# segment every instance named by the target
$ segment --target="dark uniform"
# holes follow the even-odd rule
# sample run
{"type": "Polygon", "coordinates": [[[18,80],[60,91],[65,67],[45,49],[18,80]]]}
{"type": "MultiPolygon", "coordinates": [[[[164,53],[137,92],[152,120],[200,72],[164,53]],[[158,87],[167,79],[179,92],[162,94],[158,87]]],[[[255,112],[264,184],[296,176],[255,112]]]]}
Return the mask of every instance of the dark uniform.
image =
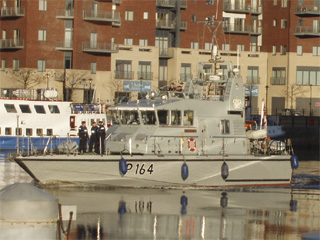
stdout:
{"type": "Polygon", "coordinates": [[[93,148],[94,145],[95,148],[95,152],[99,151],[98,150],[98,137],[97,135],[98,127],[95,122],[92,125],[91,129],[91,133],[89,145],[89,152],[92,152],[93,148]]]}
{"type": "Polygon", "coordinates": [[[80,152],[86,152],[87,146],[87,142],[89,135],[88,137],[88,132],[85,122],[82,122],[82,124],[79,128],[79,132],[78,133],[80,141],[79,153],[80,152]]]}
{"type": "Polygon", "coordinates": [[[104,142],[106,134],[106,131],[105,126],[104,126],[102,121],[99,121],[98,132],[97,130],[98,142],[98,149],[97,153],[102,154],[104,154],[105,150],[105,146],[104,142]],[[101,150],[100,148],[101,145],[101,150]]]}

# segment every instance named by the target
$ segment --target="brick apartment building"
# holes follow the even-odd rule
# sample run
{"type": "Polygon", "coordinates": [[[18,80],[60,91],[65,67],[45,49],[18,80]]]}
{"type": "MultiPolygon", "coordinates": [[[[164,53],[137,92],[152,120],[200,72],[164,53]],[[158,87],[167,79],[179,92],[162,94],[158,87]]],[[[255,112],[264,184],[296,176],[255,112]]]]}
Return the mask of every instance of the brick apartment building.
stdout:
{"type": "Polygon", "coordinates": [[[58,90],[60,99],[71,100],[78,102],[101,102],[108,104],[127,99],[136,99],[140,93],[166,86],[172,82],[180,84],[198,76],[200,68],[202,72],[213,72],[212,64],[208,62],[211,54],[212,45],[216,45],[224,61],[219,65],[221,74],[226,75],[227,61],[239,66],[240,73],[246,83],[246,94],[253,113],[259,110],[262,99],[266,99],[269,114],[279,114],[283,108],[293,109],[305,115],[320,116],[320,0],[123,0],[1,0],[1,24],[0,57],[1,61],[0,84],[2,97],[17,88],[27,88],[38,89],[53,88],[58,90]],[[214,39],[212,31],[211,25],[214,24],[214,39]]]}

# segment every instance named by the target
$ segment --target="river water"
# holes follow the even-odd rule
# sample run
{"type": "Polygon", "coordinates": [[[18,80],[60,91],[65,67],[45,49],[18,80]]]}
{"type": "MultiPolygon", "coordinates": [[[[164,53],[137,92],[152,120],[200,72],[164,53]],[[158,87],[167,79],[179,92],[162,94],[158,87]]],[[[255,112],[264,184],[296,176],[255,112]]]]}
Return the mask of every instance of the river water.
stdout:
{"type": "MultiPolygon", "coordinates": [[[[69,216],[68,212],[73,211],[72,219],[69,232],[56,231],[56,239],[65,239],[66,235],[71,239],[221,239],[253,239],[320,239],[320,161],[301,161],[298,169],[294,171],[294,183],[292,187],[270,187],[210,189],[139,189],[117,188],[43,188],[43,190],[57,197],[62,206],[62,210],[67,212],[63,216],[63,229],[67,230],[69,216]]],[[[0,160],[0,189],[17,182],[32,182],[31,178],[14,163],[0,160]]]]}

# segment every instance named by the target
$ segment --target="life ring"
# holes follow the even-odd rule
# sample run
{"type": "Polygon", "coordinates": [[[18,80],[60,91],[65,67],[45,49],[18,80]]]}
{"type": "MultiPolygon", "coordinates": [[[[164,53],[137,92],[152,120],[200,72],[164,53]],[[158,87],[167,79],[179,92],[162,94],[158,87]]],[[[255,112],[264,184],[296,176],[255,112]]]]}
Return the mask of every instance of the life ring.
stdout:
{"type": "Polygon", "coordinates": [[[194,152],[196,150],[196,146],[197,144],[195,139],[191,137],[191,138],[188,139],[188,147],[189,151],[194,152]],[[193,147],[189,146],[192,145],[189,143],[193,142],[193,147]]]}

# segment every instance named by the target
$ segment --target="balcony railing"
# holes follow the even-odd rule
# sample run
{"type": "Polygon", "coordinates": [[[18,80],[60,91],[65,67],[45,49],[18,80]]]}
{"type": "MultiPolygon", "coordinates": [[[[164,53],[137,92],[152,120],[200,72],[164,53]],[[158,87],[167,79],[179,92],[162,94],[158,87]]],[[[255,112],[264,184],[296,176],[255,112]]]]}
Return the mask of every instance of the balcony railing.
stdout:
{"type": "Polygon", "coordinates": [[[180,73],[180,80],[181,82],[185,82],[192,79],[192,75],[189,73],[180,73]]]}
{"type": "Polygon", "coordinates": [[[260,77],[256,76],[247,76],[247,84],[259,84],[260,82],[260,77]]]}
{"type": "Polygon", "coordinates": [[[14,49],[12,50],[17,49],[23,49],[24,47],[24,40],[22,39],[0,39],[0,49],[8,49],[6,50],[14,49]]]}
{"type": "Polygon", "coordinates": [[[134,77],[134,72],[132,71],[122,71],[116,70],[115,73],[115,79],[133,79],[134,77]]]}
{"type": "Polygon", "coordinates": [[[61,51],[73,50],[73,42],[71,41],[56,41],[56,50],[63,50],[61,51]]]}
{"type": "Polygon", "coordinates": [[[73,19],[74,17],[74,9],[57,9],[56,12],[56,18],[61,19],[73,19]]]}
{"type": "Polygon", "coordinates": [[[243,34],[247,34],[251,33],[251,26],[244,25],[232,24],[224,24],[223,29],[224,32],[227,33],[234,33],[243,34]]]}
{"type": "Polygon", "coordinates": [[[153,78],[153,72],[138,72],[138,80],[152,80],[153,78]]]}
{"type": "Polygon", "coordinates": [[[95,42],[82,42],[82,50],[83,52],[100,53],[114,53],[119,51],[119,44],[117,43],[96,42],[95,42]]]}
{"type": "Polygon", "coordinates": [[[294,29],[294,35],[297,36],[320,36],[320,27],[306,26],[295,26],[294,29]]]}
{"type": "Polygon", "coordinates": [[[320,10],[319,6],[295,6],[294,9],[294,14],[299,15],[320,15],[320,10]]]}
{"type": "Polygon", "coordinates": [[[157,7],[172,8],[176,7],[177,3],[177,1],[180,1],[180,8],[186,8],[187,6],[187,0],[157,0],[156,3],[156,5],[157,7]]]}
{"type": "MultiPolygon", "coordinates": [[[[176,28],[176,21],[172,20],[163,20],[157,19],[156,22],[156,27],[162,29],[170,29],[172,30],[176,28]]],[[[182,30],[186,30],[187,26],[187,22],[185,21],[180,21],[180,29],[182,30]]]]}
{"type": "Polygon", "coordinates": [[[250,8],[250,12],[253,14],[262,14],[262,6],[254,6],[256,7],[251,6],[250,8]]]}
{"type": "Polygon", "coordinates": [[[235,3],[228,2],[224,2],[223,6],[223,10],[226,12],[230,12],[243,13],[249,13],[250,11],[250,5],[249,5],[242,3],[237,2],[235,3]]]}
{"type": "Polygon", "coordinates": [[[270,83],[273,85],[285,85],[286,83],[286,78],[282,77],[271,77],[270,79],[270,83]]]}
{"type": "Polygon", "coordinates": [[[8,18],[13,17],[11,18],[21,17],[25,16],[25,8],[19,7],[2,7],[1,10],[1,18],[8,18]]]}
{"type": "Polygon", "coordinates": [[[250,33],[253,35],[261,35],[262,33],[262,27],[251,27],[251,29],[250,33]]]}
{"type": "Polygon", "coordinates": [[[159,48],[159,57],[162,58],[173,58],[174,53],[174,49],[172,48],[159,48]]]}
{"type": "Polygon", "coordinates": [[[98,11],[84,10],[83,13],[83,19],[89,21],[96,21],[113,22],[121,22],[120,13],[121,12],[107,11],[98,11]]]}

